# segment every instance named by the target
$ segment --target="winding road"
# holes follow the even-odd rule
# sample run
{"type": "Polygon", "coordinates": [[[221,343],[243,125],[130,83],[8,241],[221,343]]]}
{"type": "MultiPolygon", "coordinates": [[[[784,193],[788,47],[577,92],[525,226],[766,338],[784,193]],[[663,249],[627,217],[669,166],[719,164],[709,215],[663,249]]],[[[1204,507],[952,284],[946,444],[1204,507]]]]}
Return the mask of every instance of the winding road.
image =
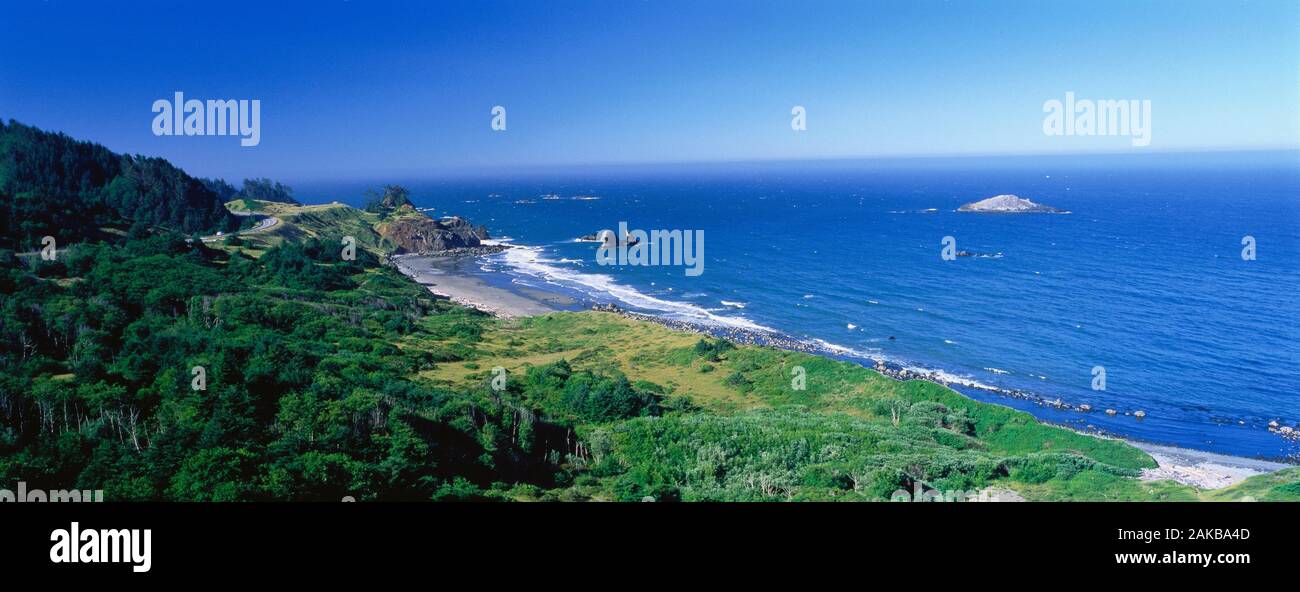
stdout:
{"type": "MultiPolygon", "coordinates": [[[[273,216],[267,216],[257,221],[256,225],[245,230],[235,231],[228,234],[221,234],[202,237],[201,240],[206,243],[215,241],[238,235],[263,232],[272,228],[280,224],[282,220],[273,216]]],[[[250,212],[231,212],[235,215],[244,217],[256,215],[250,212]]]]}

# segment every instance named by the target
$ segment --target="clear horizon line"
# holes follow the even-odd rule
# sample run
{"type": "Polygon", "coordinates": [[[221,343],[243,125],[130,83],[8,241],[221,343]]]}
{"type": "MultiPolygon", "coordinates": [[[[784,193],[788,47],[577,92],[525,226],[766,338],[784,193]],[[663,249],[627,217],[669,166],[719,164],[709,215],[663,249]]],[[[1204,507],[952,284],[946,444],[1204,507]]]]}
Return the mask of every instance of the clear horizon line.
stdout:
{"type": "Polygon", "coordinates": [[[394,170],[327,175],[289,175],[297,182],[342,181],[368,181],[380,176],[414,179],[453,178],[462,174],[480,175],[492,172],[504,175],[523,173],[536,173],[540,169],[574,170],[575,169],[681,167],[720,165],[826,163],[862,161],[904,161],[1050,157],[1154,156],[1188,154],[1206,154],[1298,153],[1296,164],[1300,165],[1300,145],[1271,147],[1200,147],[1163,149],[1091,150],[1035,152],[979,152],[923,153],[834,156],[785,157],[683,160],[603,161],[585,163],[491,164],[466,164],[436,165],[420,170],[394,170]]]}

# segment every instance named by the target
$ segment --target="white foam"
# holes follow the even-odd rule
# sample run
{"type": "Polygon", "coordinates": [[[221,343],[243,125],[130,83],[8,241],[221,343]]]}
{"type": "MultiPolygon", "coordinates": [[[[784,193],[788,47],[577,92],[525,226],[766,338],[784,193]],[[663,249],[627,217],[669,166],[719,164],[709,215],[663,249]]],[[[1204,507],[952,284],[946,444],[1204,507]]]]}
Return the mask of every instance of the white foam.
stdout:
{"type": "Polygon", "coordinates": [[[943,370],[927,368],[918,366],[906,366],[905,364],[904,368],[912,372],[934,377],[941,382],[952,384],[956,384],[968,387],[997,392],[1002,392],[1000,388],[980,382],[971,377],[957,375],[943,370]]]}
{"type": "Polygon", "coordinates": [[[724,300],[719,301],[725,306],[737,308],[742,309],[746,308],[747,304],[742,302],[736,302],[724,300]]]}
{"type": "Polygon", "coordinates": [[[584,291],[592,294],[613,297],[627,306],[664,313],[670,318],[716,326],[722,326],[776,334],[776,330],[759,324],[743,317],[714,314],[706,309],[689,303],[666,300],[645,294],[631,287],[617,283],[614,278],[606,274],[588,273],[557,267],[542,256],[542,248],[533,246],[518,246],[491,257],[501,260],[514,271],[539,278],[556,285],[584,291]]]}
{"type": "Polygon", "coordinates": [[[920,366],[903,359],[883,355],[879,349],[871,351],[856,349],[828,342],[814,337],[810,341],[831,354],[839,355],[877,362],[884,362],[896,365],[916,374],[932,377],[940,382],[995,392],[1004,392],[998,387],[980,382],[972,377],[958,375],[942,370],[920,366]]]}
{"type": "Polygon", "coordinates": [[[876,352],[857,349],[832,343],[815,337],[812,342],[827,351],[835,354],[870,360],[874,360],[878,357],[876,352]]]}

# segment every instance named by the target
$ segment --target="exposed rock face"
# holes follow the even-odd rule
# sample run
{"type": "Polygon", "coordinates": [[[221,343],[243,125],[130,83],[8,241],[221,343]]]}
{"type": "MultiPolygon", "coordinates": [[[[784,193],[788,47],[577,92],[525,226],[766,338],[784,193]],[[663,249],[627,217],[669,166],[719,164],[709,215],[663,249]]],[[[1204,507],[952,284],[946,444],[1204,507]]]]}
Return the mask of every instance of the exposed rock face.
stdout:
{"type": "Polygon", "coordinates": [[[482,247],[482,240],[490,238],[484,226],[473,227],[467,220],[457,217],[452,217],[435,220],[426,216],[408,216],[385,224],[379,229],[382,236],[395,245],[397,254],[410,253],[429,254],[482,247]]]}
{"type": "Polygon", "coordinates": [[[610,243],[610,246],[615,246],[618,244],[625,244],[628,246],[633,246],[639,243],[638,239],[629,235],[624,237],[615,243],[612,232],[605,234],[606,230],[601,232],[593,233],[582,236],[574,240],[581,242],[610,243]]]}
{"type": "Polygon", "coordinates": [[[993,197],[960,206],[957,211],[962,212],[997,213],[1069,213],[1069,212],[1021,198],[1015,195],[999,195],[993,197]]]}

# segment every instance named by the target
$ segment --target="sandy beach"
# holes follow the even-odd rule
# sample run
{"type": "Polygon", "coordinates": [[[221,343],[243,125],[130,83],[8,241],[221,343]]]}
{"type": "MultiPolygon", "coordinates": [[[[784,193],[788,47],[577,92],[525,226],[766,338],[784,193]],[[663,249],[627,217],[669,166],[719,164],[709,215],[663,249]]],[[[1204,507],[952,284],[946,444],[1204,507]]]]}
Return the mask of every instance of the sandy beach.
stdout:
{"type": "Polygon", "coordinates": [[[577,303],[573,299],[562,295],[521,286],[511,289],[500,288],[489,284],[477,275],[477,255],[436,256],[404,255],[393,257],[393,262],[401,272],[429,289],[432,293],[449,298],[453,302],[503,318],[513,318],[537,315],[573,308],[577,303]]]}
{"type": "Polygon", "coordinates": [[[1150,481],[1167,479],[1204,489],[1217,489],[1237,484],[1252,476],[1291,467],[1286,464],[1242,457],[1231,456],[1189,449],[1138,442],[1127,441],[1150,455],[1158,462],[1159,468],[1144,470],[1141,479],[1150,481]]]}

